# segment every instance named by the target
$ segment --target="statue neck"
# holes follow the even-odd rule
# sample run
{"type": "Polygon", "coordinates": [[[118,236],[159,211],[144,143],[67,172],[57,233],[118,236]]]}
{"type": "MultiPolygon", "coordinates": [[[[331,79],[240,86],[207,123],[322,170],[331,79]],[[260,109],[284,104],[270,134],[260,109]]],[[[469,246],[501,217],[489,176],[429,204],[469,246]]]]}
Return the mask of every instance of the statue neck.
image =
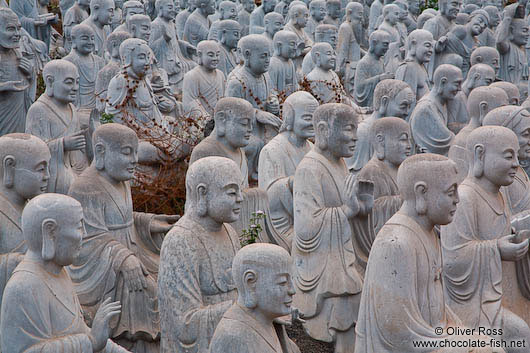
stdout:
{"type": "MultiPolygon", "coordinates": [[[[496,195],[499,194],[500,190],[500,186],[493,183],[484,176],[478,177],[472,175],[468,177],[471,178],[472,182],[476,184],[486,191],[492,194],[492,195],[496,195]]],[[[473,169],[471,165],[470,171],[472,172],[473,169]]]]}
{"type": "Polygon", "coordinates": [[[55,106],[61,110],[65,110],[69,109],[69,103],[58,99],[56,97],[48,95],[48,93],[45,93],[46,97],[48,97],[55,106]]]}
{"type": "Polygon", "coordinates": [[[436,102],[442,106],[445,106],[447,102],[447,100],[443,98],[439,92],[437,92],[436,87],[434,87],[429,94],[430,99],[436,102]]]}
{"type": "Polygon", "coordinates": [[[64,267],[57,264],[52,261],[48,261],[43,259],[41,254],[38,253],[33,250],[29,249],[28,249],[25,255],[25,259],[38,264],[43,268],[49,273],[55,276],[59,275],[64,267]]]}
{"type": "Polygon", "coordinates": [[[232,146],[224,136],[218,136],[216,131],[213,131],[212,134],[215,133],[216,133],[216,140],[223,145],[228,152],[233,155],[237,155],[239,152],[240,149],[241,148],[232,146]]]}
{"type": "Polygon", "coordinates": [[[267,334],[273,341],[278,340],[277,334],[274,328],[273,321],[274,319],[266,316],[259,310],[255,309],[251,309],[244,306],[238,303],[241,309],[256,321],[258,322],[259,326],[255,328],[255,329],[267,334]]]}
{"type": "Polygon", "coordinates": [[[323,149],[319,148],[321,147],[315,144],[314,151],[319,154],[323,156],[329,161],[333,164],[339,164],[342,158],[343,157],[338,157],[333,154],[329,149],[330,148],[323,149]]]}
{"type": "Polygon", "coordinates": [[[123,182],[118,180],[117,180],[111,177],[108,173],[106,169],[105,168],[102,170],[97,170],[97,173],[110,183],[112,186],[117,187],[123,182]]]}
{"type": "Polygon", "coordinates": [[[216,221],[207,215],[201,216],[197,213],[196,206],[192,206],[188,211],[188,216],[195,222],[199,224],[206,230],[211,233],[217,233],[221,232],[223,228],[223,224],[216,221]]]}
{"type": "Polygon", "coordinates": [[[98,29],[102,30],[104,26],[104,25],[100,23],[97,19],[97,14],[93,14],[91,17],[92,21],[96,26],[98,29]]]}
{"type": "Polygon", "coordinates": [[[297,135],[292,131],[287,131],[288,135],[287,135],[289,142],[293,145],[298,148],[302,148],[306,143],[306,139],[297,135]]]}
{"type": "Polygon", "coordinates": [[[432,233],[434,229],[435,224],[430,220],[426,214],[421,215],[417,213],[416,206],[411,201],[405,200],[402,206],[398,212],[413,219],[426,233],[432,233]]]}

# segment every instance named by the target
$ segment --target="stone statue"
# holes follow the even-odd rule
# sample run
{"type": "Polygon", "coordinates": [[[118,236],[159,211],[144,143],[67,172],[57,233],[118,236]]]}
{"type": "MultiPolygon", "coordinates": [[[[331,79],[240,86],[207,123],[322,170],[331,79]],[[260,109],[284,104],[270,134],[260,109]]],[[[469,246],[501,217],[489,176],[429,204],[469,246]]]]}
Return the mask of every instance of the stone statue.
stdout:
{"type": "MultiPolygon", "coordinates": [[[[511,130],[500,126],[484,126],[476,129],[468,135],[467,146],[470,160],[468,176],[458,188],[461,205],[456,209],[453,222],[441,228],[441,237],[444,281],[447,285],[446,298],[449,305],[454,311],[459,313],[464,325],[471,328],[502,329],[502,336],[506,341],[530,338],[530,328],[520,317],[502,305],[504,281],[516,279],[512,276],[504,276],[504,262],[518,260],[524,257],[528,250],[528,239],[518,239],[520,234],[514,234],[511,228],[510,209],[500,189],[513,183],[519,165],[517,156],[519,148],[517,137],[511,130]]],[[[517,349],[507,349],[507,353],[525,351],[517,349]]]]}
{"type": "Polygon", "coordinates": [[[370,8],[369,22],[368,29],[368,34],[371,35],[377,28],[378,24],[377,22],[379,18],[382,14],[384,4],[384,0],[374,0],[371,5],[370,8]]]}
{"type": "Polygon", "coordinates": [[[475,129],[482,126],[482,121],[488,112],[502,106],[508,105],[509,101],[508,97],[504,91],[500,88],[491,86],[487,87],[482,86],[475,89],[471,92],[467,100],[467,109],[469,113],[470,119],[469,123],[464,127],[460,131],[455,137],[449,149],[448,155],[456,164],[458,172],[458,178],[460,183],[465,179],[468,174],[469,158],[466,145],[469,134],[475,129]]]}
{"type": "Polygon", "coordinates": [[[468,73],[467,77],[462,84],[461,91],[457,95],[458,98],[462,98],[465,103],[467,103],[467,100],[471,91],[478,87],[487,86],[491,85],[495,80],[495,72],[493,68],[488,65],[484,64],[477,64],[472,66],[468,73]]]}
{"type": "Polygon", "coordinates": [[[79,74],[79,88],[75,102],[76,107],[81,110],[88,110],[89,112],[96,107],[96,96],[95,92],[96,80],[98,73],[105,65],[104,59],[94,53],[95,47],[95,33],[91,26],[84,24],[80,24],[73,27],[71,32],[72,44],[72,51],[63,59],[75,65],[79,74]]]}
{"type": "Polygon", "coordinates": [[[129,0],[124,3],[122,11],[122,24],[113,30],[116,31],[128,31],[127,26],[127,21],[131,16],[139,14],[144,16],[145,10],[141,2],[136,0],[129,0]]]}
{"type": "Polygon", "coordinates": [[[249,21],[249,34],[260,34],[264,32],[264,16],[274,10],[278,0],[263,0],[261,5],[253,10],[250,16],[249,21]]]}
{"type": "Polygon", "coordinates": [[[98,72],[95,85],[96,105],[97,112],[104,112],[107,98],[107,92],[111,79],[119,73],[121,66],[119,51],[119,47],[123,42],[131,37],[129,33],[124,31],[114,31],[107,39],[107,46],[106,50],[110,57],[110,61],[98,72]]]}
{"type": "Polygon", "coordinates": [[[500,23],[501,18],[500,17],[500,13],[496,6],[484,6],[483,9],[487,13],[489,18],[488,27],[484,29],[484,30],[478,37],[481,46],[487,46],[495,48],[496,47],[495,32],[496,28],[500,23]]]}
{"type": "Polygon", "coordinates": [[[496,40],[497,48],[500,54],[500,67],[499,78],[512,83],[518,86],[528,80],[528,64],[524,47],[528,41],[529,35],[529,26],[525,19],[515,17],[518,4],[516,3],[505,7],[503,19],[496,30],[496,40]]]}
{"type": "Polygon", "coordinates": [[[264,30],[263,35],[273,43],[274,37],[276,33],[284,28],[284,19],[282,15],[276,12],[270,12],[264,16],[264,30]]]}
{"type": "MultiPolygon", "coordinates": [[[[326,1],[326,15],[323,21],[324,24],[328,24],[333,25],[338,28],[340,27],[341,23],[341,1],[339,0],[329,0],[331,1],[326,1]]],[[[364,13],[364,8],[363,11],[364,13]]]]}
{"type": "Polygon", "coordinates": [[[490,66],[495,70],[496,78],[497,78],[499,74],[500,64],[500,55],[497,49],[487,46],[481,46],[483,47],[478,47],[471,53],[470,62],[471,66],[480,63],[486,64],[490,66]]]}
{"type": "Polygon", "coordinates": [[[414,92],[418,101],[430,91],[430,81],[426,66],[431,59],[434,52],[434,41],[431,33],[425,30],[418,29],[411,32],[409,35],[407,43],[407,53],[405,61],[399,65],[396,71],[396,79],[406,82],[414,92]]]}
{"type": "Polygon", "coordinates": [[[373,199],[373,184],[369,181],[359,180],[349,173],[342,157],[351,157],[355,148],[355,136],[357,125],[357,114],[353,108],[342,104],[332,103],[319,106],[314,113],[313,120],[315,131],[315,146],[302,160],[296,169],[293,192],[294,210],[294,226],[295,234],[292,247],[293,265],[293,277],[297,291],[292,304],[304,314],[304,329],[312,338],[322,341],[334,343],[334,351],[339,353],[353,352],[355,336],[354,331],[362,287],[362,278],[357,269],[359,259],[356,255],[358,250],[357,237],[359,226],[373,232],[371,218],[373,199]]]}
{"type": "Polygon", "coordinates": [[[384,5],[383,12],[383,22],[378,26],[378,30],[388,32],[390,40],[389,48],[384,57],[385,68],[391,72],[394,72],[403,59],[402,54],[404,51],[405,43],[407,35],[407,30],[400,22],[400,16],[402,12],[399,6],[394,4],[384,5]]]}
{"type": "Polygon", "coordinates": [[[384,65],[383,58],[388,50],[390,42],[390,37],[387,32],[377,30],[370,35],[369,44],[370,45],[368,53],[357,63],[356,73],[354,83],[354,90],[355,100],[358,105],[362,107],[369,107],[373,105],[373,96],[376,85],[382,80],[394,78],[394,74],[385,70],[384,65]]]}
{"type": "Polygon", "coordinates": [[[149,43],[152,28],[151,24],[151,20],[149,16],[142,14],[133,15],[128,17],[126,21],[127,30],[130,34],[132,38],[136,38],[141,39],[149,43]]]}
{"type": "Polygon", "coordinates": [[[179,217],[133,212],[130,181],[133,177],[138,160],[138,139],[134,131],[120,124],[108,123],[97,128],[93,134],[94,158],[92,163],[71,185],[69,195],[79,201],[83,208],[87,233],[83,240],[80,254],[68,269],[83,309],[91,319],[95,319],[94,315],[105,296],[122,302],[122,314],[110,324],[111,338],[133,352],[142,353],[158,352],[160,333],[156,283],[157,279],[161,245],[164,235],[179,217]]]}
{"type": "MultiPolygon", "coordinates": [[[[325,24],[317,26],[315,33],[315,43],[325,42],[330,44],[334,50],[337,48],[338,33],[337,29],[334,25],[325,24]]],[[[315,63],[311,55],[311,50],[305,56],[303,60],[302,67],[302,75],[307,76],[315,67],[315,63]]],[[[348,81],[345,79],[346,83],[348,81]]]]}
{"type": "Polygon", "coordinates": [[[228,353],[232,352],[249,353],[299,353],[300,351],[293,341],[288,338],[281,317],[291,314],[291,302],[295,291],[291,276],[292,260],[287,251],[278,246],[270,244],[251,244],[241,249],[235,256],[231,270],[238,293],[237,301],[226,311],[218,325],[210,346],[209,353],[228,353]]]}
{"type": "Polygon", "coordinates": [[[186,189],[187,199],[186,212],[164,239],[161,252],[160,273],[158,280],[160,303],[162,339],[161,352],[188,352],[207,353],[210,341],[221,318],[238,297],[231,272],[231,265],[235,255],[240,248],[239,237],[230,223],[238,220],[242,203],[241,184],[243,177],[237,164],[230,159],[221,157],[205,157],[191,164],[186,175],[186,189]]]}
{"type": "Polygon", "coordinates": [[[36,79],[35,70],[30,60],[23,56],[20,48],[21,34],[21,24],[16,14],[10,8],[0,7],[0,50],[2,65],[0,69],[0,136],[15,132],[24,132],[26,123],[26,114],[33,100],[30,94],[31,87],[36,79]]]}
{"type": "Polygon", "coordinates": [[[111,322],[120,312],[120,302],[111,302],[107,297],[98,310],[90,328],[84,322],[82,311],[72,282],[65,268],[73,262],[78,254],[85,233],[83,221],[83,210],[80,203],[68,196],[50,193],[38,196],[30,201],[22,213],[22,229],[28,248],[26,255],[14,272],[5,290],[2,304],[0,328],[1,337],[0,344],[2,351],[7,353],[30,352],[50,353],[55,352],[89,352],[122,353],[129,352],[109,340],[109,327],[111,322]]]}
{"type": "Polygon", "coordinates": [[[70,186],[76,175],[80,174],[89,164],[86,152],[88,135],[88,125],[83,125],[74,105],[79,86],[79,74],[75,65],[65,60],[53,60],[45,65],[43,73],[43,78],[46,85],[46,90],[30,108],[28,112],[26,132],[40,138],[47,143],[52,156],[49,167],[50,173],[50,178],[48,182],[48,192],[67,194],[70,186]]]}
{"type": "Polygon", "coordinates": [[[434,76],[434,84],[432,90],[420,100],[411,115],[410,120],[412,135],[418,151],[447,155],[450,146],[455,136],[448,126],[450,121],[448,104],[450,100],[454,99],[459,91],[462,80],[462,75],[461,70],[452,65],[442,64],[436,70],[434,76]]]}
{"type": "Polygon", "coordinates": [[[124,22],[126,22],[127,21],[123,19],[123,13],[122,9],[125,1],[123,0],[115,0],[114,3],[115,7],[114,8],[114,12],[112,20],[110,25],[111,31],[112,32],[124,22]]]}
{"type": "Polygon", "coordinates": [[[94,54],[103,58],[106,44],[107,37],[110,33],[110,26],[114,12],[114,0],[91,0],[90,5],[90,16],[85,20],[82,23],[92,28],[95,35],[94,54]]]}
{"type": "Polygon", "coordinates": [[[181,39],[183,39],[184,31],[185,24],[188,18],[191,14],[196,8],[196,6],[195,1],[188,1],[186,9],[178,14],[175,19],[175,24],[177,32],[177,37],[181,39]]]}
{"type": "Polygon", "coordinates": [[[47,7],[49,3],[49,0],[14,0],[9,2],[9,6],[16,14],[18,16],[23,28],[30,34],[30,36],[45,43],[48,50],[50,45],[51,25],[57,23],[58,19],[58,14],[49,13],[47,7]]]}
{"type": "Polygon", "coordinates": [[[209,31],[208,40],[212,40],[217,41],[219,40],[219,26],[221,21],[226,20],[231,20],[238,21],[237,14],[238,16],[237,8],[237,4],[234,2],[228,0],[224,0],[219,5],[219,19],[212,23],[209,31]]]}
{"type": "Polygon", "coordinates": [[[253,105],[256,110],[256,114],[251,116],[252,118],[253,131],[250,144],[245,149],[249,163],[249,173],[251,180],[257,180],[257,168],[259,153],[264,144],[274,136],[281,125],[281,121],[277,116],[279,113],[279,103],[277,98],[274,94],[273,87],[268,72],[270,60],[270,52],[269,41],[262,35],[249,35],[242,38],[238,44],[242,58],[243,64],[232,71],[227,80],[225,95],[228,97],[236,97],[245,99],[253,105]]]}
{"type": "Polygon", "coordinates": [[[275,90],[277,95],[282,95],[286,97],[297,91],[299,87],[297,74],[295,65],[292,59],[296,58],[297,50],[297,37],[292,31],[281,30],[275,34],[273,43],[274,49],[274,55],[270,61],[270,66],[269,75],[271,79],[272,89],[275,90]]]}
{"type": "Polygon", "coordinates": [[[301,69],[302,63],[304,57],[311,49],[313,42],[304,30],[309,18],[309,14],[308,10],[306,6],[301,4],[295,4],[289,8],[289,22],[286,24],[284,29],[294,32],[297,35],[298,39],[299,52],[295,61],[296,67],[297,65],[297,70],[301,69]]]}
{"type": "Polygon", "coordinates": [[[253,0],[242,0],[241,3],[241,8],[239,12],[238,13],[238,21],[241,26],[242,31],[241,36],[242,37],[249,34],[250,18],[251,13],[253,12],[255,8],[255,4],[253,0]]]}
{"type": "Polygon", "coordinates": [[[414,93],[406,83],[398,80],[391,79],[387,79],[378,83],[374,91],[374,111],[371,116],[360,122],[357,131],[357,141],[355,150],[353,156],[345,159],[347,166],[352,173],[356,174],[367,164],[374,154],[372,127],[374,122],[384,117],[396,117],[404,120],[408,120],[409,115],[416,102],[414,93]]]}
{"type": "Polygon", "coordinates": [[[509,82],[503,81],[498,81],[500,82],[495,82],[491,84],[492,87],[496,87],[500,88],[505,91],[505,92],[508,96],[508,104],[513,105],[519,105],[520,103],[520,93],[519,88],[515,85],[509,82]]]}
{"type": "Polygon", "coordinates": [[[217,68],[219,62],[220,50],[220,45],[215,41],[208,40],[198,43],[197,50],[199,59],[198,64],[194,69],[185,74],[183,84],[183,94],[182,99],[184,111],[198,120],[202,120],[204,126],[213,116],[215,106],[220,98],[224,97],[224,92],[226,81],[224,73],[217,68]]]}
{"type": "Polygon", "coordinates": [[[293,185],[296,168],[304,156],[312,149],[313,145],[308,139],[314,137],[313,114],[319,104],[317,100],[307,92],[299,91],[290,95],[283,104],[283,113],[284,121],[280,129],[280,133],[264,146],[260,154],[258,172],[260,188],[267,191],[269,197],[271,213],[269,217],[277,231],[291,243],[294,232],[293,189],[293,185]]]}
{"type": "Polygon", "coordinates": [[[362,42],[362,38],[357,38],[358,31],[356,30],[358,26],[362,26],[363,16],[363,12],[364,10],[362,4],[355,2],[349,2],[346,8],[345,21],[340,26],[338,34],[337,55],[337,71],[341,77],[346,78],[347,74],[349,73],[351,64],[359,61],[361,57],[367,53],[361,48],[362,42]]]}
{"type": "Polygon", "coordinates": [[[220,54],[218,68],[224,73],[226,77],[230,74],[239,63],[238,57],[236,51],[238,42],[242,33],[242,26],[237,22],[233,20],[222,20],[219,25],[219,34],[220,54]]]}
{"type": "Polygon", "coordinates": [[[77,0],[68,10],[64,15],[63,22],[63,28],[64,48],[67,53],[69,53],[71,49],[72,45],[71,31],[74,26],[80,24],[89,17],[90,0],[77,0]]]}
{"type": "MultiPolygon", "coordinates": [[[[46,192],[50,176],[49,172],[50,152],[43,141],[36,137],[28,134],[12,133],[0,137],[0,157],[2,161],[0,168],[0,232],[1,236],[0,241],[0,303],[7,282],[15,268],[23,258],[27,248],[22,232],[21,215],[26,202],[36,196],[46,192]]],[[[0,330],[0,348],[4,348],[1,343],[2,330],[0,330]]]]}
{"type": "Polygon", "coordinates": [[[183,39],[191,44],[191,45],[196,47],[199,42],[208,38],[209,31],[211,23],[207,16],[215,14],[215,4],[214,0],[196,0],[196,8],[186,21],[183,33],[183,39]]]}
{"type": "Polygon", "coordinates": [[[324,23],[323,21],[326,15],[327,10],[326,9],[326,0],[312,0],[309,4],[309,8],[310,16],[304,30],[308,35],[314,43],[315,37],[315,30],[317,26],[324,23]]]}

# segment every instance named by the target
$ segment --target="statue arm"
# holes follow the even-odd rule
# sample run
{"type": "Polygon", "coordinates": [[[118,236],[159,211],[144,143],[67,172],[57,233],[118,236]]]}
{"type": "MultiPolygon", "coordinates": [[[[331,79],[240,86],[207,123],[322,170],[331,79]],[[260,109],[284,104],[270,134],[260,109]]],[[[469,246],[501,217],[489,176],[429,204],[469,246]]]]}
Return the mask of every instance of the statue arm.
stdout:
{"type": "Polygon", "coordinates": [[[449,130],[447,126],[439,115],[431,109],[432,108],[425,103],[422,107],[417,106],[414,111],[410,119],[411,130],[414,141],[420,148],[424,148],[427,152],[436,154],[447,155],[451,144],[455,136],[453,132],[449,130]]]}
{"type": "Polygon", "coordinates": [[[399,66],[396,71],[395,78],[396,80],[400,80],[408,84],[414,93],[416,95],[417,95],[418,85],[418,76],[414,70],[410,69],[409,70],[409,65],[406,63],[399,66]]]}
{"type": "Polygon", "coordinates": [[[512,20],[509,16],[505,16],[499,25],[496,30],[495,35],[496,46],[500,54],[504,54],[508,53],[510,49],[509,42],[510,31],[511,33],[510,27],[512,20]]]}
{"type": "Polygon", "coordinates": [[[33,17],[28,17],[29,15],[34,16],[32,15],[36,15],[35,11],[30,11],[33,13],[29,14],[28,14],[24,6],[25,0],[18,0],[14,1],[10,1],[9,6],[16,14],[18,17],[23,27],[28,28],[35,25],[35,18],[33,17]]]}
{"type": "Polygon", "coordinates": [[[112,78],[109,84],[107,94],[107,100],[105,108],[105,112],[108,114],[112,114],[114,118],[114,122],[121,123],[123,118],[124,112],[125,107],[121,107],[121,106],[126,98],[128,89],[127,88],[127,83],[124,77],[120,75],[112,78]]]}
{"type": "Polygon", "coordinates": [[[349,55],[351,48],[351,41],[355,39],[348,27],[341,25],[338,35],[337,53],[337,57],[339,72],[341,77],[343,77],[345,73],[346,67],[348,63],[349,55]]]}

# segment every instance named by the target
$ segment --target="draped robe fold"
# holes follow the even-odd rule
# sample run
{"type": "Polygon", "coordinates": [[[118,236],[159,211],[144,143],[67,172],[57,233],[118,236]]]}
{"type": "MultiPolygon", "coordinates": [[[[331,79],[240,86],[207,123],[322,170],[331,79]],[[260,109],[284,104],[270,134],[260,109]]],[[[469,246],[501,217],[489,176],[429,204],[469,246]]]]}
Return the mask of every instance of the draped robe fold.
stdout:
{"type": "Polygon", "coordinates": [[[63,59],[71,62],[77,67],[79,74],[79,85],[78,98],[75,104],[78,109],[88,109],[90,111],[96,107],[96,81],[98,73],[105,65],[105,61],[100,57],[92,53],[87,56],[88,60],[82,59],[75,49],[74,49],[63,59]]]}
{"type": "Polygon", "coordinates": [[[382,58],[378,59],[371,54],[367,54],[358,62],[354,82],[354,94],[356,103],[360,106],[365,107],[369,107],[373,106],[373,96],[376,85],[379,83],[379,75],[384,73],[384,64],[382,58]]]}
{"type": "Polygon", "coordinates": [[[206,118],[213,118],[215,106],[218,100],[224,97],[224,92],[226,81],[224,73],[217,69],[212,73],[205,73],[205,69],[201,66],[197,66],[184,75],[182,94],[183,109],[185,113],[189,113],[193,116],[202,117],[206,122],[206,118]]]}
{"type": "Polygon", "coordinates": [[[278,94],[283,93],[287,97],[298,89],[298,81],[296,72],[296,68],[294,62],[290,59],[285,60],[285,59],[275,56],[271,58],[270,64],[269,75],[271,79],[272,87],[278,94]]]}

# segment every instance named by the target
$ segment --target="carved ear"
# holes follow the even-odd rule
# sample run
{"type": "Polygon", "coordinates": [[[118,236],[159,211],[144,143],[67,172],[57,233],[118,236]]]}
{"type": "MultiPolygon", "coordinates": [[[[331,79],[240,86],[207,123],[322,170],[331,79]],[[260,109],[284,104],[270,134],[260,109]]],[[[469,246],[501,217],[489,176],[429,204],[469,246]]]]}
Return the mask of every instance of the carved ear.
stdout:
{"type": "Polygon", "coordinates": [[[383,160],[385,157],[385,138],[383,134],[382,133],[378,133],[375,137],[375,149],[376,155],[379,160],[383,160]]]}
{"type": "Polygon", "coordinates": [[[416,212],[420,215],[425,215],[427,212],[427,202],[426,198],[427,186],[425,182],[422,181],[415,183],[414,188],[415,197],[416,205],[415,203],[416,212]]]}
{"type": "Polygon", "coordinates": [[[3,163],[3,183],[5,187],[10,188],[14,186],[15,168],[16,160],[14,156],[10,155],[9,155],[4,158],[3,163]]]}
{"type": "Polygon", "coordinates": [[[473,168],[472,172],[474,177],[478,178],[482,177],[482,176],[484,172],[484,162],[485,152],[484,145],[482,144],[478,144],[474,146],[473,151],[473,168]]]}
{"type": "Polygon", "coordinates": [[[488,102],[484,101],[481,101],[479,104],[479,119],[481,126],[485,116],[486,116],[489,111],[489,106],[488,102]]]}
{"type": "Polygon", "coordinates": [[[476,74],[472,76],[471,80],[472,84],[472,88],[473,86],[474,88],[476,83],[480,78],[481,77],[479,73],[474,73],[476,74]]]}
{"type": "Polygon", "coordinates": [[[207,188],[207,187],[204,183],[200,183],[196,188],[197,196],[196,195],[197,205],[197,211],[199,216],[202,217],[206,216],[208,212],[207,188]]]}
{"type": "Polygon", "coordinates": [[[103,143],[99,142],[94,147],[95,157],[94,155],[95,162],[95,166],[97,170],[103,170],[105,167],[105,160],[104,162],[105,154],[105,146],[103,143]]]}
{"type": "Polygon", "coordinates": [[[320,121],[317,125],[316,128],[317,136],[319,136],[318,141],[318,147],[322,150],[324,150],[328,148],[328,140],[330,132],[330,129],[328,123],[324,121],[320,121]]]}
{"type": "Polygon", "coordinates": [[[483,63],[483,57],[479,55],[477,55],[476,58],[477,63],[483,63]]]}
{"type": "Polygon", "coordinates": [[[45,82],[46,88],[49,88],[48,96],[52,97],[53,95],[53,90],[51,89],[54,81],[54,79],[53,75],[47,75],[45,78],[45,82]]]}
{"type": "Polygon", "coordinates": [[[215,127],[217,134],[218,137],[222,137],[225,136],[226,132],[226,115],[224,111],[221,111],[216,113],[215,118],[215,127]]]}
{"type": "Polygon", "coordinates": [[[57,222],[53,219],[44,219],[41,225],[42,239],[42,258],[47,261],[53,260],[55,256],[56,235],[57,229],[57,222]]]}
{"type": "Polygon", "coordinates": [[[379,111],[379,113],[384,115],[388,106],[389,102],[389,97],[385,95],[386,96],[382,96],[381,99],[379,111]]]}
{"type": "Polygon", "coordinates": [[[247,62],[250,57],[251,53],[249,49],[245,49],[247,50],[244,50],[243,55],[246,60],[247,62]]]}
{"type": "Polygon", "coordinates": [[[244,274],[244,279],[243,281],[245,289],[245,294],[244,303],[245,307],[252,309],[258,305],[257,300],[256,285],[257,279],[257,275],[255,271],[251,270],[247,270],[244,274]]]}

